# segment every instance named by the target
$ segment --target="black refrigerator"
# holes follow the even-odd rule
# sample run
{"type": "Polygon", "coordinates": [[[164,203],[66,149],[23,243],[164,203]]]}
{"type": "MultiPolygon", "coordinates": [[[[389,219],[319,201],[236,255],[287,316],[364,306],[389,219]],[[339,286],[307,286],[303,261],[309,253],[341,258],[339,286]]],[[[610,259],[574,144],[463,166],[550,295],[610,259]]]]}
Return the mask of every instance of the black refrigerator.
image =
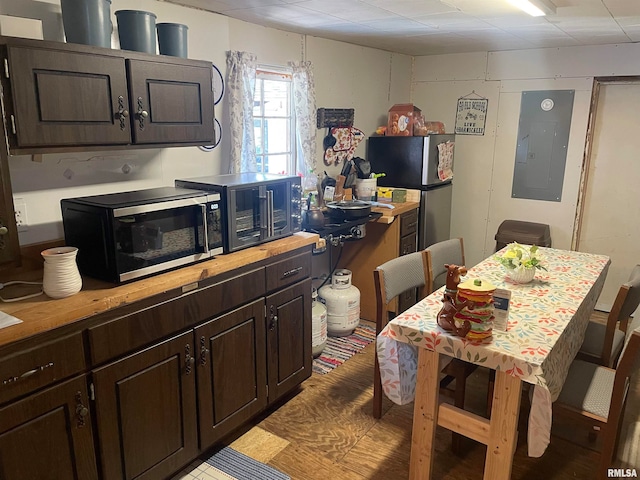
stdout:
{"type": "Polygon", "coordinates": [[[420,200],[418,246],[421,250],[433,244],[450,238],[451,205],[452,201],[453,153],[455,134],[436,134],[427,136],[388,136],[372,137],[368,138],[367,159],[371,165],[371,171],[375,173],[386,173],[384,177],[378,178],[378,186],[385,186],[421,190],[420,200]]]}

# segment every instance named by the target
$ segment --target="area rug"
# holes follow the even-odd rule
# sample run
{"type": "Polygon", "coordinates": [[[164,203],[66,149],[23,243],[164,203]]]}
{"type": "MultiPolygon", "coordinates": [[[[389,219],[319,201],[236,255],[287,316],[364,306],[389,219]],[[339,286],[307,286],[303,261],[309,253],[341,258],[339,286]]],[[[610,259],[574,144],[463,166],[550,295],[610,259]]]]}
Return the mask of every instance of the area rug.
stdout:
{"type": "Polygon", "coordinates": [[[324,374],[328,373],[342,364],[369,344],[375,339],[375,327],[360,323],[351,335],[343,337],[328,337],[326,346],[320,355],[313,360],[313,372],[320,374],[324,374]]]}
{"type": "Polygon", "coordinates": [[[253,459],[229,447],[223,447],[206,460],[206,463],[224,472],[238,480],[290,480],[290,477],[274,468],[253,459]]]}

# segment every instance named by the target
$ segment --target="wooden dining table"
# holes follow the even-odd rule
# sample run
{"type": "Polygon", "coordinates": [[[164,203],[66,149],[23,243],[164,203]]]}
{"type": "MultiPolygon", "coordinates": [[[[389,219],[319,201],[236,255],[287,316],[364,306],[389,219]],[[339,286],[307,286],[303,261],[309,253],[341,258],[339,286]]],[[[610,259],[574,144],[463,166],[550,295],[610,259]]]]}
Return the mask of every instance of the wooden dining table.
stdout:
{"type": "Polygon", "coordinates": [[[505,331],[494,329],[490,337],[477,341],[457,336],[438,327],[436,316],[442,305],[443,289],[436,291],[390,321],[377,338],[377,350],[384,393],[394,402],[402,405],[415,400],[410,462],[410,479],[429,479],[433,471],[435,431],[438,425],[487,445],[484,472],[484,480],[510,479],[517,438],[517,428],[523,382],[533,385],[527,431],[528,456],[540,457],[550,442],[552,403],[560,394],[571,363],[581,346],[590,317],[603,286],[611,262],[608,256],[540,247],[538,253],[546,270],[538,270],[533,281],[525,284],[512,283],[506,276],[503,268],[493,255],[468,270],[466,278],[488,281],[498,287],[512,291],[508,323],[505,331]],[[486,418],[439,401],[439,358],[441,354],[493,369],[496,374],[490,418],[486,418]]]}

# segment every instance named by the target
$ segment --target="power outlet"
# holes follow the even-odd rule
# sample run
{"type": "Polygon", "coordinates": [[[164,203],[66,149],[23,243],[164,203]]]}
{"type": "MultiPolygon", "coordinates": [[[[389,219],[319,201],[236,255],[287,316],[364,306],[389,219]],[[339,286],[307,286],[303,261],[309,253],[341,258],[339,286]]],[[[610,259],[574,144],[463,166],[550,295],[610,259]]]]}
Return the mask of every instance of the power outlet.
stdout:
{"type": "Polygon", "coordinates": [[[18,232],[28,231],[28,225],[27,210],[26,203],[16,203],[14,206],[16,223],[18,232]]]}

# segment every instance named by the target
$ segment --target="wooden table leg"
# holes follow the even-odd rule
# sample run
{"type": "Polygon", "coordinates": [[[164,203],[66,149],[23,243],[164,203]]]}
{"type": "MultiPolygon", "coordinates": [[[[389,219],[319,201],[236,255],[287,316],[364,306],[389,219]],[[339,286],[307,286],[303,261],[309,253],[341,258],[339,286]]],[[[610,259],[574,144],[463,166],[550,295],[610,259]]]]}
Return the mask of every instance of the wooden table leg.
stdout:
{"type": "Polygon", "coordinates": [[[485,462],[484,480],[509,480],[511,476],[512,464],[517,442],[517,428],[521,397],[522,383],[520,379],[498,370],[496,374],[490,423],[489,438],[485,462]]]}
{"type": "Polygon", "coordinates": [[[439,357],[438,353],[420,347],[418,357],[417,379],[415,393],[414,412],[411,448],[409,480],[423,480],[431,478],[433,463],[435,438],[439,401],[439,357]]]}

